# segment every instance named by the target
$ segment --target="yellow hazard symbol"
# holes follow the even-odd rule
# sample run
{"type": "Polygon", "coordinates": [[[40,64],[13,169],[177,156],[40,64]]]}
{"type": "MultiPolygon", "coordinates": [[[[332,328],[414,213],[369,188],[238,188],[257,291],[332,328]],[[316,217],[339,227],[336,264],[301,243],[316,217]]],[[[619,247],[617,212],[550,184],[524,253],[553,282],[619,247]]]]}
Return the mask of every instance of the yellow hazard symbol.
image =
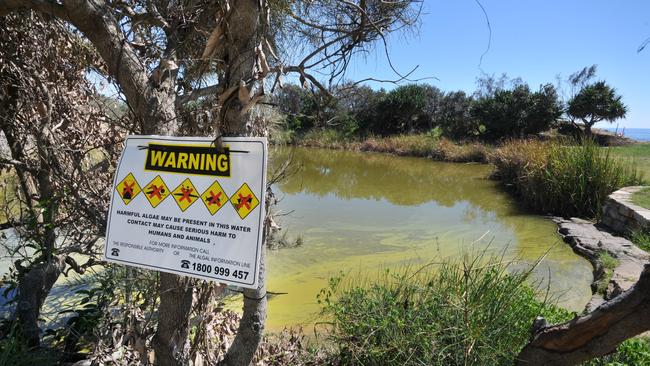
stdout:
{"type": "Polygon", "coordinates": [[[224,204],[228,201],[228,197],[219,183],[215,179],[215,182],[205,190],[205,191],[201,196],[202,201],[206,206],[209,212],[213,215],[222,208],[224,204]]]}
{"type": "Polygon", "coordinates": [[[196,189],[188,177],[172,192],[172,194],[179,207],[183,212],[195,202],[199,197],[196,189]]]}
{"type": "Polygon", "coordinates": [[[141,191],[140,187],[132,173],[129,173],[121,182],[116,185],[116,190],[122,199],[125,205],[128,205],[141,191]]]}
{"type": "Polygon", "coordinates": [[[259,204],[259,200],[253,193],[249,187],[245,182],[230,199],[231,203],[237,212],[241,219],[243,219],[249,215],[259,204]]]}
{"type": "Polygon", "coordinates": [[[169,188],[166,185],[160,176],[156,176],[155,178],[144,187],[144,192],[145,196],[153,208],[157,207],[161,202],[167,198],[170,194],[169,188]]]}

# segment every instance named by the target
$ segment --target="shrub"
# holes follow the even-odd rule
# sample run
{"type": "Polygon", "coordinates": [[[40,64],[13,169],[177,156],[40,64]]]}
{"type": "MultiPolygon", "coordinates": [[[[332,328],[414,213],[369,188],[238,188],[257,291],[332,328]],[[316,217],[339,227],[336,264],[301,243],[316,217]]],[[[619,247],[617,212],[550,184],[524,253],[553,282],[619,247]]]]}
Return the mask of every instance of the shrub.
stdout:
{"type": "Polygon", "coordinates": [[[542,313],[552,323],[570,319],[570,314],[566,311],[537,300],[537,293],[528,284],[531,271],[511,271],[501,258],[480,256],[464,257],[461,261],[444,263],[435,269],[431,266],[398,272],[384,271],[375,282],[367,286],[341,278],[331,279],[329,287],[321,291],[318,300],[323,306],[324,313],[331,321],[332,329],[328,336],[339,346],[338,356],[343,364],[384,365],[492,365],[511,364],[530,336],[530,328],[534,318],[542,313]]]}
{"type": "Polygon", "coordinates": [[[647,338],[632,338],[620,344],[615,353],[603,357],[583,364],[583,366],[645,366],[650,365],[650,345],[647,338]]]}
{"type": "Polygon", "coordinates": [[[482,131],[477,121],[470,116],[470,107],[473,101],[472,96],[467,96],[465,92],[461,91],[446,93],[444,97],[440,98],[435,116],[435,123],[441,127],[444,135],[456,139],[470,138],[478,136],[482,131]]]}
{"type": "Polygon", "coordinates": [[[378,115],[374,121],[369,121],[367,127],[370,133],[384,135],[419,132],[429,130],[433,127],[430,113],[427,113],[428,105],[427,101],[432,87],[427,85],[423,85],[411,84],[398,87],[387,94],[384,98],[380,100],[377,106],[378,115]]]}
{"type": "Polygon", "coordinates": [[[497,139],[510,136],[520,137],[548,130],[556,120],[561,116],[562,110],[555,88],[549,84],[542,86],[538,92],[532,92],[526,84],[515,86],[512,90],[497,90],[493,94],[479,98],[472,106],[471,111],[472,117],[485,127],[485,136],[492,139],[497,139]]]}
{"type": "Polygon", "coordinates": [[[632,164],[612,158],[608,148],[601,148],[590,140],[585,140],[577,145],[565,145],[555,142],[524,141],[520,142],[511,141],[506,143],[489,158],[495,164],[498,176],[502,178],[506,184],[512,184],[525,203],[539,211],[568,217],[572,216],[593,217],[598,215],[605,199],[610,193],[624,186],[640,184],[643,180],[632,164]]]}

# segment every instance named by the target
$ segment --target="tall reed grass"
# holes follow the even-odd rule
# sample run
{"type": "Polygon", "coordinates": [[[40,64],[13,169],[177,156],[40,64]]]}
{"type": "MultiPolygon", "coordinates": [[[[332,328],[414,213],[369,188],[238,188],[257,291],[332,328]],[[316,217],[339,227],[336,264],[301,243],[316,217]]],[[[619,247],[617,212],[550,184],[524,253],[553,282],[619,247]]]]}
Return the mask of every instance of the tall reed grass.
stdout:
{"type": "Polygon", "coordinates": [[[517,271],[511,270],[501,257],[465,256],[459,261],[395,273],[387,270],[370,284],[338,278],[330,281],[330,286],[322,291],[319,298],[326,316],[331,320],[332,329],[328,336],[338,347],[341,364],[370,365],[497,365],[512,364],[519,351],[528,340],[531,325],[536,316],[543,315],[553,323],[571,318],[568,312],[538,300],[538,293],[528,285],[531,270],[517,271]]]}
{"type": "Polygon", "coordinates": [[[609,194],[621,187],[643,183],[643,179],[631,161],[614,158],[609,149],[600,147],[591,140],[585,140],[575,144],[556,142],[544,142],[532,140],[514,140],[506,143],[490,155],[489,160],[496,166],[496,175],[509,185],[513,186],[527,205],[541,212],[568,217],[575,216],[592,218],[598,216],[603,203],[609,194]]]}

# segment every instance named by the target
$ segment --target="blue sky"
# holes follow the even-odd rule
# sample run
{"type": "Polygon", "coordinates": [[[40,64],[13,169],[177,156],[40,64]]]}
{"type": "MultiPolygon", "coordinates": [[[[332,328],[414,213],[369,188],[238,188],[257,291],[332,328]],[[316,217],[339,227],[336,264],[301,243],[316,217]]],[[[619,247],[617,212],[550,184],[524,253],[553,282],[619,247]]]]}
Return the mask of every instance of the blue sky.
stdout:
{"type": "MultiPolygon", "coordinates": [[[[512,77],[520,77],[534,88],[548,81],[555,84],[558,73],[564,78],[583,67],[598,64],[597,78],[605,80],[621,94],[629,110],[627,118],[612,125],[600,123],[600,126],[636,128],[650,128],[650,47],[637,54],[637,49],[650,35],[650,1],[558,0],[533,1],[499,0],[480,0],[488,15],[492,30],[491,38],[484,15],[475,0],[425,0],[418,34],[402,34],[389,37],[391,59],[399,70],[405,72],[419,65],[414,77],[438,77],[428,82],[444,90],[463,90],[471,92],[475,89],[476,78],[483,72],[498,75],[505,72],[512,77]],[[480,57],[486,50],[489,39],[491,44],[479,68],[480,57]]],[[[395,78],[388,66],[381,47],[365,59],[356,59],[346,76],[355,81],[366,77],[395,78]]],[[[390,90],[392,85],[382,85],[390,90]]]]}

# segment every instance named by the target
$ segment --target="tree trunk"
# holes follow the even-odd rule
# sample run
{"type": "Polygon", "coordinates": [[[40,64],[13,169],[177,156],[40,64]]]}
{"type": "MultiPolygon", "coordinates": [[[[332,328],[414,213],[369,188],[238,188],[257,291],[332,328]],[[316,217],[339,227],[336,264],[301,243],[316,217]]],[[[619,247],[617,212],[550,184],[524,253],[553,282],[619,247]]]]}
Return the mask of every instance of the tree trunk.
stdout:
{"type": "MultiPolygon", "coordinates": [[[[255,86],[254,73],[256,56],[255,48],[260,42],[262,32],[260,19],[262,12],[261,6],[264,2],[253,0],[238,0],[233,3],[232,15],[229,20],[228,24],[226,52],[226,56],[229,61],[225,68],[224,76],[219,83],[225,89],[238,85],[243,81],[250,92],[255,86]]],[[[258,289],[244,289],[243,294],[244,299],[243,312],[237,333],[221,364],[228,365],[246,366],[250,364],[264,333],[267,303],[265,275],[265,246],[266,234],[262,241],[263,249],[260,260],[258,289]]],[[[230,103],[225,104],[222,116],[224,133],[235,135],[249,135],[252,131],[252,122],[250,114],[240,112],[244,106],[238,98],[233,98],[230,103]]]]}
{"type": "Polygon", "coordinates": [[[606,355],[614,351],[621,342],[644,332],[650,330],[650,264],[646,264],[638,282],[627,291],[602,305],[592,312],[584,316],[578,317],[566,323],[554,326],[544,327],[534,332],[531,342],[525,346],[517,358],[517,365],[522,366],[550,365],[557,366],[566,366],[579,364],[590,359],[606,355]]]}
{"type": "Polygon", "coordinates": [[[62,272],[65,266],[64,257],[54,257],[51,261],[35,266],[26,273],[20,281],[18,286],[17,293],[16,317],[22,329],[23,335],[29,346],[38,346],[40,343],[38,320],[41,308],[52,287],[62,272]]]}
{"type": "MultiPolygon", "coordinates": [[[[253,358],[264,333],[267,307],[267,302],[265,276],[265,254],[266,250],[264,247],[260,258],[259,281],[258,289],[246,289],[243,293],[244,300],[243,313],[236,336],[233,342],[220,365],[229,365],[246,366],[250,364],[253,358]]],[[[265,240],[263,240],[263,245],[265,244],[265,240]]]]}
{"type": "Polygon", "coordinates": [[[193,296],[193,289],[190,277],[182,277],[172,274],[160,272],[160,290],[159,295],[161,300],[158,312],[158,325],[152,344],[155,351],[155,355],[156,365],[166,366],[171,365],[176,365],[182,363],[186,353],[189,323],[189,314],[191,309],[193,296]]]}

